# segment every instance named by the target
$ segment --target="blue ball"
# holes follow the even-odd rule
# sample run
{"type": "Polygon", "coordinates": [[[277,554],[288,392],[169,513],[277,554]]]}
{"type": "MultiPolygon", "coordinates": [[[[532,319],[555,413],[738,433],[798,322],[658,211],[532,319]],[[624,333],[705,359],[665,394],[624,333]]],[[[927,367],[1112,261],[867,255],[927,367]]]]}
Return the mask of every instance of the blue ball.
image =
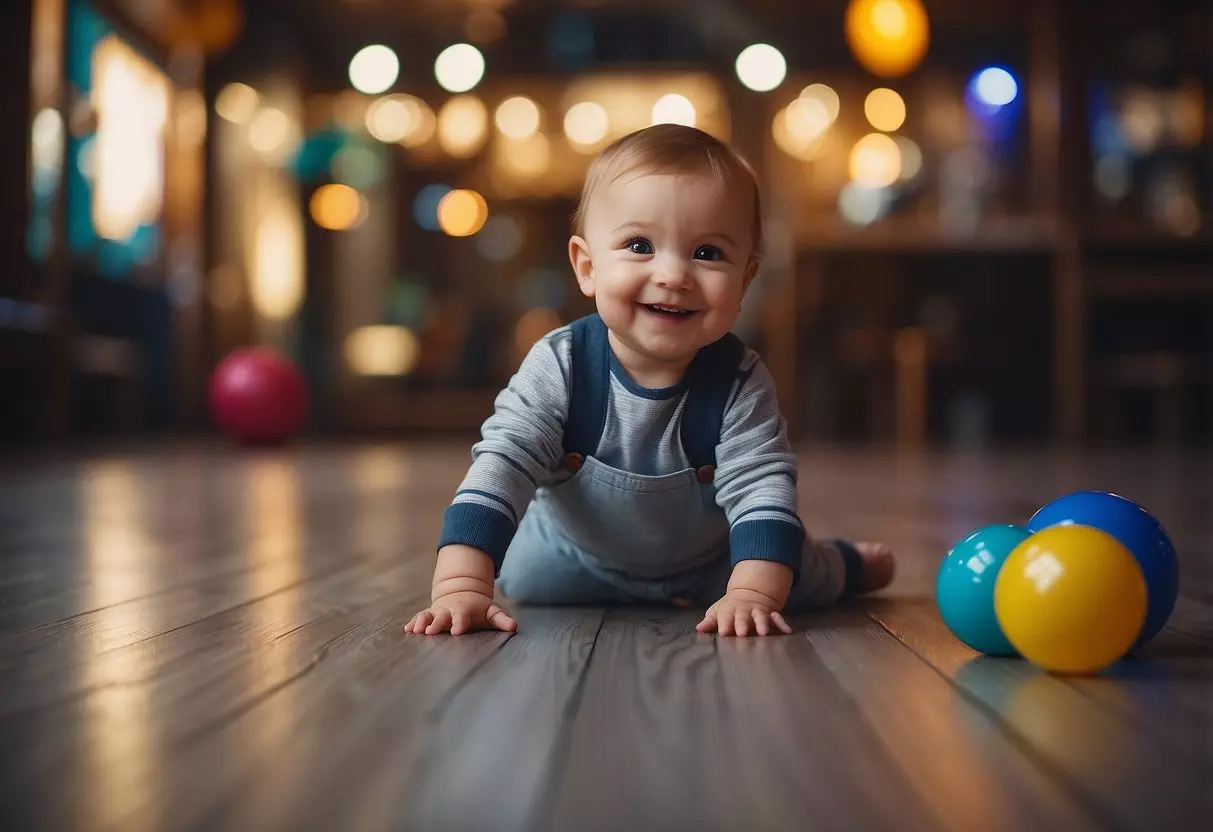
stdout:
{"type": "Polygon", "coordinates": [[[994,607],[995,583],[1003,563],[1012,550],[1031,535],[1026,529],[1012,525],[991,525],[973,531],[953,546],[940,566],[936,582],[936,597],[942,619],[957,638],[978,652],[995,656],[1013,656],[1017,653],[999,626],[994,607]]]}
{"type": "Polygon", "coordinates": [[[1082,491],[1063,496],[1041,507],[1028,522],[1028,529],[1034,532],[1053,526],[1067,524],[1084,525],[1099,529],[1118,539],[1135,557],[1142,569],[1148,590],[1148,603],[1145,623],[1134,647],[1141,647],[1158,633],[1170,617],[1177,599],[1179,587],[1179,568],[1174,546],[1162,525],[1143,508],[1131,500],[1119,495],[1100,491],[1082,491]]]}

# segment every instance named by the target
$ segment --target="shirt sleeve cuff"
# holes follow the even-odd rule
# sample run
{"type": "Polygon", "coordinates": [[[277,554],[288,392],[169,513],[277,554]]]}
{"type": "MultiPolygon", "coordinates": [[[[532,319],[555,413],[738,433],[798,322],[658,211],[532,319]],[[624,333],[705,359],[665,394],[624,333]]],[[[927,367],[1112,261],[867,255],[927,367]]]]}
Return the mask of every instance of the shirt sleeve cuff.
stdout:
{"type": "Polygon", "coordinates": [[[730,542],[731,561],[733,565],[745,560],[765,560],[780,563],[793,569],[793,585],[799,583],[805,534],[800,524],[772,519],[757,519],[739,522],[731,527],[730,542]]]}
{"type": "Polygon", "coordinates": [[[485,552],[492,558],[494,565],[494,577],[498,575],[507,550],[517,529],[512,520],[501,511],[476,503],[464,502],[450,505],[445,512],[443,526],[438,545],[439,550],[445,545],[458,544],[470,546],[485,552]]]}

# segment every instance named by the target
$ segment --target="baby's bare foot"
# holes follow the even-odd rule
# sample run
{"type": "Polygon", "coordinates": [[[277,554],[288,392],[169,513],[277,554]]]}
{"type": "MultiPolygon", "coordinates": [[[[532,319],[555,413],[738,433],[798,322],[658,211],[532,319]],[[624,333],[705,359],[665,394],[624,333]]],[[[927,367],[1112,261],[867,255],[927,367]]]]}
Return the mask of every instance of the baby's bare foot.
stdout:
{"type": "Polygon", "coordinates": [[[854,545],[863,562],[863,570],[858,593],[868,593],[884,588],[892,582],[896,569],[895,557],[891,548],[885,544],[877,542],[858,542],[854,545]]]}

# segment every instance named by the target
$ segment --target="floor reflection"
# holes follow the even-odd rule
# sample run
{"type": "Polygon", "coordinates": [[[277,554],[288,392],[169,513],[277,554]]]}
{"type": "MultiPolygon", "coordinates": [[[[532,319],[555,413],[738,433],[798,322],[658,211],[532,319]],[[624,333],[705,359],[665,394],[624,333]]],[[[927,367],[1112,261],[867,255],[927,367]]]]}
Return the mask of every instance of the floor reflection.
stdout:
{"type": "Polygon", "coordinates": [[[157,550],[150,540],[142,485],[128,462],[104,461],[89,469],[83,483],[85,567],[88,575],[89,609],[96,611],[92,638],[81,639],[83,687],[97,691],[85,703],[86,777],[79,783],[86,792],[87,816],[98,822],[117,820],[154,801],[159,758],[156,742],[156,725],[148,685],[129,682],[146,676],[150,652],[139,648],[103,652],[130,640],[133,635],[155,630],[155,621],[147,620],[154,605],[121,602],[147,594],[155,583],[157,550]]]}

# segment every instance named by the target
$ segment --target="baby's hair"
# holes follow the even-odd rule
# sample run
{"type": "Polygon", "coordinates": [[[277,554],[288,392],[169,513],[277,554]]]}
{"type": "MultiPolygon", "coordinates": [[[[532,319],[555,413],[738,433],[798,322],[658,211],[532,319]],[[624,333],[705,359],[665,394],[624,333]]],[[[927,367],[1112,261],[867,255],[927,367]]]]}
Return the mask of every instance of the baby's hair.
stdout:
{"type": "Polygon", "coordinates": [[[757,178],[750,164],[726,143],[700,129],[676,124],[659,124],[630,133],[616,140],[605,148],[591,164],[586,176],[579,202],[573,216],[574,234],[584,235],[585,217],[591,198],[600,186],[634,171],[645,173],[685,173],[709,171],[727,184],[731,180],[739,180],[752,192],[754,215],[752,231],[754,256],[758,256],[762,249],[761,200],[757,178]]]}

